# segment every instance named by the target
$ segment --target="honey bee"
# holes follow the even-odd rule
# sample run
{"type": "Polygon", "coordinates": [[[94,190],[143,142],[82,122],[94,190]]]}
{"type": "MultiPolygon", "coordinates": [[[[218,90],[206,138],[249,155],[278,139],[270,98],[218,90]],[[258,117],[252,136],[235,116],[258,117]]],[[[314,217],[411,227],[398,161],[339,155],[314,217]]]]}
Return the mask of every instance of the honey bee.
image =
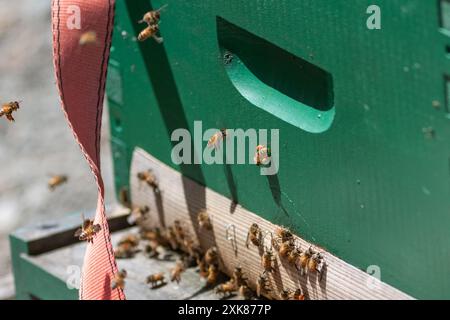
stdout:
{"type": "Polygon", "coordinates": [[[217,150],[219,148],[222,141],[225,137],[226,137],[227,133],[226,129],[220,129],[218,132],[211,136],[211,137],[208,141],[207,145],[209,148],[213,148],[217,150]]]}
{"type": "Polygon", "coordinates": [[[165,283],[164,282],[165,277],[163,272],[161,272],[159,273],[153,274],[147,277],[147,283],[150,283],[153,289],[156,285],[158,285],[158,281],[161,284],[165,283]]]}
{"type": "Polygon", "coordinates": [[[66,175],[54,175],[49,179],[48,184],[49,189],[52,191],[57,187],[68,181],[68,176],[66,175]]]}
{"type": "Polygon", "coordinates": [[[199,267],[199,273],[201,277],[206,278],[208,277],[208,267],[204,259],[197,258],[197,263],[199,267]]]}
{"type": "Polygon", "coordinates": [[[119,195],[119,199],[120,203],[126,207],[130,207],[130,202],[128,189],[124,187],[123,186],[120,190],[119,195]]]}
{"type": "Polygon", "coordinates": [[[295,245],[293,241],[292,240],[288,240],[288,241],[283,242],[279,248],[278,252],[281,257],[287,257],[289,256],[291,252],[295,250],[295,245]]]}
{"type": "Polygon", "coordinates": [[[247,279],[244,275],[240,266],[236,267],[235,267],[232,278],[237,287],[240,287],[244,285],[247,285],[247,279]]]}
{"type": "Polygon", "coordinates": [[[82,216],[82,220],[83,220],[82,226],[78,229],[76,231],[74,235],[74,236],[79,238],[79,240],[84,241],[86,241],[93,244],[93,240],[96,234],[101,230],[101,226],[98,224],[94,224],[94,221],[89,219],[85,219],[83,214],[82,216]]]}
{"type": "Polygon", "coordinates": [[[134,246],[127,242],[125,242],[117,247],[114,251],[114,256],[119,259],[126,259],[131,258],[133,257],[135,253],[134,246]]]}
{"type": "Polygon", "coordinates": [[[6,119],[10,121],[10,122],[14,122],[15,120],[12,115],[13,112],[17,111],[20,107],[19,102],[15,101],[7,103],[4,103],[2,106],[0,110],[0,117],[4,116],[5,114],[6,119]]]}
{"type": "Polygon", "coordinates": [[[159,26],[156,24],[152,25],[150,25],[140,32],[138,36],[138,40],[141,41],[141,42],[146,40],[151,37],[158,43],[162,43],[163,42],[163,38],[162,37],[158,37],[156,34],[159,30],[159,26]]]}
{"type": "Polygon", "coordinates": [[[148,244],[146,245],[145,250],[149,257],[153,258],[157,258],[159,255],[160,251],[159,251],[161,247],[159,243],[158,242],[154,240],[150,240],[148,244]]]}
{"type": "Polygon", "coordinates": [[[158,24],[160,19],[160,15],[161,11],[165,9],[167,6],[167,4],[163,6],[156,10],[150,11],[144,14],[142,20],[139,20],[138,23],[146,23],[149,25],[158,24]]]}
{"type": "Polygon", "coordinates": [[[139,237],[133,234],[129,234],[121,238],[119,242],[118,243],[119,246],[124,244],[128,244],[132,247],[135,247],[139,245],[139,237]]]}
{"type": "Polygon", "coordinates": [[[200,211],[197,217],[199,226],[201,230],[202,229],[210,230],[212,229],[212,225],[208,214],[206,210],[201,210],[203,211],[200,211]]]}
{"type": "Polygon", "coordinates": [[[218,252],[216,247],[211,247],[206,251],[205,256],[204,258],[206,263],[209,265],[213,265],[218,263],[218,252]]]}
{"type": "Polygon", "coordinates": [[[269,164],[271,155],[270,150],[271,149],[263,145],[259,145],[256,147],[256,151],[254,157],[254,161],[257,166],[265,165],[269,164]]]}
{"type": "Polygon", "coordinates": [[[295,248],[294,250],[290,251],[290,252],[287,257],[289,264],[294,265],[299,258],[302,252],[299,248],[295,248]]]}
{"type": "Polygon", "coordinates": [[[217,279],[219,274],[219,270],[217,266],[218,265],[212,264],[210,266],[209,264],[208,270],[207,283],[208,285],[212,285],[217,282],[217,279]]]}
{"type": "Polygon", "coordinates": [[[154,175],[151,170],[147,170],[149,171],[140,172],[137,174],[137,178],[141,181],[148,183],[146,184],[153,188],[154,192],[158,194],[160,193],[159,184],[155,176],[154,175]]]}
{"type": "Polygon", "coordinates": [[[301,253],[298,259],[297,258],[296,266],[301,272],[302,275],[307,273],[306,272],[308,267],[308,263],[311,257],[314,253],[312,249],[310,247],[309,249],[301,253]]]}
{"type": "Polygon", "coordinates": [[[215,289],[216,294],[221,294],[224,296],[229,296],[235,292],[236,290],[235,284],[231,281],[228,281],[228,282],[221,284],[215,289]]]}
{"type": "Polygon", "coordinates": [[[291,298],[292,294],[293,293],[289,290],[282,290],[282,293],[281,291],[280,296],[281,300],[289,300],[291,298]]]}
{"type": "Polygon", "coordinates": [[[183,243],[190,258],[193,259],[197,259],[200,255],[201,250],[200,246],[195,244],[194,240],[190,237],[186,237],[183,241],[183,243]]]}
{"type": "Polygon", "coordinates": [[[176,250],[178,250],[179,246],[179,244],[177,239],[177,235],[174,227],[172,226],[170,227],[168,227],[165,231],[165,237],[171,249],[175,251],[176,250]]]}
{"type": "Polygon", "coordinates": [[[253,223],[250,227],[248,233],[247,232],[246,246],[248,249],[249,245],[249,241],[254,245],[258,247],[261,246],[262,240],[262,234],[261,230],[257,224],[255,223],[253,223]]]}
{"type": "Polygon", "coordinates": [[[258,299],[260,297],[262,293],[267,293],[271,291],[270,287],[269,286],[269,280],[265,272],[264,274],[259,275],[258,280],[257,278],[256,291],[258,299]]]}
{"type": "Polygon", "coordinates": [[[176,281],[178,284],[181,280],[181,273],[185,270],[184,265],[182,261],[177,261],[175,266],[171,271],[171,282],[176,281]]]}
{"type": "Polygon", "coordinates": [[[182,226],[180,221],[178,220],[176,220],[174,221],[173,230],[178,241],[182,241],[185,237],[185,232],[182,226]]]}
{"type": "Polygon", "coordinates": [[[118,288],[123,289],[124,289],[125,283],[124,279],[126,278],[127,274],[126,270],[122,269],[122,270],[116,273],[111,281],[111,288],[114,289],[118,288]]]}
{"type": "Polygon", "coordinates": [[[129,224],[133,224],[138,223],[138,224],[144,220],[146,215],[150,210],[151,209],[147,206],[143,206],[141,207],[135,207],[131,212],[128,218],[127,217],[127,221],[129,224]]]}
{"type": "Polygon", "coordinates": [[[301,293],[301,289],[297,289],[292,295],[292,300],[305,300],[305,298],[304,294],[301,293]]]}
{"type": "Polygon", "coordinates": [[[271,249],[269,251],[266,247],[266,251],[263,254],[261,258],[261,262],[263,269],[264,267],[265,272],[272,272],[276,269],[274,269],[274,264],[276,260],[271,249]]]}
{"type": "Polygon", "coordinates": [[[308,261],[308,272],[316,272],[321,273],[323,266],[324,262],[323,257],[321,253],[313,253],[309,260],[308,261]]]}
{"type": "Polygon", "coordinates": [[[243,299],[248,300],[249,300],[253,297],[253,293],[251,289],[246,285],[241,285],[239,288],[239,294],[243,299]]]}
{"type": "Polygon", "coordinates": [[[97,33],[94,31],[87,31],[81,35],[79,41],[79,45],[82,46],[93,44],[95,44],[97,41],[97,33]]]}
{"type": "Polygon", "coordinates": [[[277,238],[278,239],[282,241],[280,242],[285,242],[291,240],[293,240],[293,234],[287,229],[283,227],[277,227],[275,230],[275,234],[277,238]]]}

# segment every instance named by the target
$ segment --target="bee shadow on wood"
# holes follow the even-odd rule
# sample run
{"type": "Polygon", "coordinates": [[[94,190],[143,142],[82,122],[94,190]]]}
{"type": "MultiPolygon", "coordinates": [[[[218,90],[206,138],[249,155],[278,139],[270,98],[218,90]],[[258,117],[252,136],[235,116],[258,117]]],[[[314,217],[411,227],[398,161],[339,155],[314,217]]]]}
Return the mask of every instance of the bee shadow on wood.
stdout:
{"type": "Polygon", "coordinates": [[[282,292],[284,289],[283,280],[280,271],[279,264],[279,260],[281,259],[274,259],[272,272],[269,273],[273,278],[275,284],[278,292],[282,292]]]}
{"type": "Polygon", "coordinates": [[[158,217],[162,227],[165,228],[166,228],[165,217],[162,199],[162,191],[155,192],[157,191],[155,190],[153,190],[154,195],[155,199],[156,207],[158,215],[158,217]]]}
{"type": "MultiPolygon", "coordinates": [[[[155,97],[158,103],[159,110],[162,116],[168,134],[170,137],[175,129],[184,129],[189,130],[189,125],[169,61],[168,56],[163,43],[159,44],[155,41],[145,41],[138,44],[141,54],[143,58],[148,77],[151,83],[155,97]]],[[[180,163],[179,168],[183,175],[197,182],[195,185],[186,179],[182,180],[186,203],[194,230],[197,237],[199,239],[200,230],[197,222],[197,213],[202,209],[206,209],[206,194],[204,186],[206,184],[204,175],[199,164],[192,164],[180,163]]],[[[147,1],[126,0],[125,5],[134,30],[134,34],[138,35],[142,27],[137,21],[141,20],[143,14],[153,9],[153,6],[147,1]]],[[[194,145],[192,135],[191,136],[191,154],[196,156],[198,150],[194,150],[194,145]]],[[[214,238],[201,246],[216,246],[214,238]]],[[[179,142],[175,141],[170,141],[174,147],[179,142]]],[[[163,22],[164,17],[160,18],[163,22]]]]}
{"type": "Polygon", "coordinates": [[[268,175],[267,178],[272,195],[273,199],[277,205],[287,217],[289,215],[287,211],[284,207],[281,200],[281,188],[279,183],[278,174],[274,174],[276,175],[268,175]]]}
{"type": "Polygon", "coordinates": [[[231,195],[232,201],[230,207],[230,213],[234,213],[235,210],[238,203],[238,197],[236,184],[232,173],[230,164],[228,163],[227,162],[226,149],[223,153],[224,172],[225,174],[229,190],[231,195]]]}
{"type": "Polygon", "coordinates": [[[169,283],[166,282],[164,282],[157,284],[158,285],[150,286],[151,291],[152,290],[155,290],[165,286],[169,283]]]}

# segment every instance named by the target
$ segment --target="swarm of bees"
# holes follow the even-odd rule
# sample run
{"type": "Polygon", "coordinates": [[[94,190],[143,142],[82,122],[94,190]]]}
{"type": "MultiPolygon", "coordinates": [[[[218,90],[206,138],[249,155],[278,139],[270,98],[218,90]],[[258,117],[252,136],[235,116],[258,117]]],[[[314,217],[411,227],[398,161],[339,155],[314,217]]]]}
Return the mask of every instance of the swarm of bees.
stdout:
{"type": "Polygon", "coordinates": [[[75,237],[80,238],[78,239],[82,241],[86,241],[89,243],[93,243],[93,240],[96,234],[101,230],[101,226],[98,224],[94,224],[94,221],[89,219],[85,219],[83,214],[82,216],[82,220],[83,220],[81,227],[77,229],[74,235],[75,237]]]}
{"type": "Polygon", "coordinates": [[[256,147],[256,151],[254,157],[254,161],[257,166],[264,166],[269,164],[271,159],[271,155],[270,148],[264,145],[259,145],[256,147]]]}
{"type": "Polygon", "coordinates": [[[68,180],[68,176],[66,175],[55,175],[51,177],[48,182],[48,186],[51,191],[55,190],[57,187],[67,182],[68,180]]]}
{"type": "Polygon", "coordinates": [[[227,135],[227,130],[225,129],[221,129],[213,135],[211,137],[208,141],[207,145],[209,148],[213,148],[216,150],[220,148],[220,145],[227,135]]]}
{"type": "Polygon", "coordinates": [[[126,278],[127,274],[126,270],[122,269],[122,270],[115,274],[113,279],[111,281],[111,288],[114,289],[118,288],[123,289],[124,289],[125,285],[125,281],[124,279],[126,278]]]}
{"type": "Polygon", "coordinates": [[[14,117],[12,116],[13,112],[16,112],[20,107],[19,102],[15,101],[11,101],[13,102],[10,102],[2,104],[2,106],[0,110],[0,117],[1,117],[5,116],[8,121],[13,122],[15,121],[14,117]]]}
{"type": "Polygon", "coordinates": [[[145,171],[137,173],[137,177],[139,180],[140,181],[144,182],[153,189],[156,194],[159,194],[160,192],[158,181],[155,176],[151,170],[146,170],[148,171],[145,171]]]}
{"type": "Polygon", "coordinates": [[[144,41],[150,38],[151,36],[157,43],[161,43],[163,42],[163,38],[156,35],[159,30],[159,26],[161,11],[167,7],[167,5],[163,6],[157,10],[150,11],[144,14],[143,18],[137,23],[147,23],[147,27],[140,32],[138,36],[138,40],[140,41],[144,41]]]}

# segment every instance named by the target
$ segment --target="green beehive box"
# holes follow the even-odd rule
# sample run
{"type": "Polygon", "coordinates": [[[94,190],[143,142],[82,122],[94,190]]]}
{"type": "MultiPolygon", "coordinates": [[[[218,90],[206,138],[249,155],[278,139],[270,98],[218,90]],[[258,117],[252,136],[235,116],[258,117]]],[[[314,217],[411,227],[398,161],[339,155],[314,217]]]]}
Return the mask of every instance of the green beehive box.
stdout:
{"type": "Polygon", "coordinates": [[[450,261],[450,80],[450,1],[396,0],[293,0],[263,1],[195,0],[121,1],[116,2],[116,17],[108,83],[108,90],[116,189],[121,190],[128,187],[131,157],[135,147],[140,147],[184,175],[237,202],[247,209],[275,223],[289,227],[304,238],[323,247],[347,262],[365,271],[371,265],[381,269],[381,280],[417,298],[450,298],[450,277],[447,271],[450,261]],[[171,159],[172,143],[170,138],[174,129],[185,128],[193,133],[194,121],[202,121],[203,128],[280,129],[279,173],[275,176],[262,176],[254,165],[175,165],[171,159]],[[137,23],[146,11],[169,4],[162,14],[160,31],[165,43],[159,44],[151,39],[141,43],[135,39],[144,26],[137,23]],[[372,15],[367,11],[370,5],[377,5],[381,11],[381,29],[368,29],[367,21],[372,15]]]}

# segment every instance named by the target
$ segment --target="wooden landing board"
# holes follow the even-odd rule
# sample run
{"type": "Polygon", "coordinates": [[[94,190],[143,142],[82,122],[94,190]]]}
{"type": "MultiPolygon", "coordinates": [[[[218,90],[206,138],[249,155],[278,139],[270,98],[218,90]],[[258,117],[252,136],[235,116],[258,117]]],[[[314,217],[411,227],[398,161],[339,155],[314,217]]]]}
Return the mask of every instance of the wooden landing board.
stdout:
{"type": "MultiPolygon", "coordinates": [[[[206,300],[216,299],[220,298],[210,288],[206,288],[204,279],[201,279],[196,268],[189,268],[182,274],[180,283],[178,284],[167,281],[165,285],[152,289],[146,283],[146,278],[150,273],[163,272],[169,277],[169,270],[174,267],[176,259],[179,258],[175,252],[172,258],[166,261],[162,260],[150,259],[141,251],[136,254],[133,258],[127,259],[117,259],[118,268],[127,270],[127,274],[125,292],[127,299],[134,300],[153,300],[157,299],[168,300],[195,300],[199,299],[206,300]]],[[[31,256],[23,255],[23,258],[28,262],[57,278],[65,283],[69,275],[67,271],[67,266],[82,266],[86,243],[78,243],[60,249],[36,256],[31,256]]],[[[127,234],[137,234],[137,228],[130,228],[112,234],[112,242],[114,247],[123,235],[127,234]]],[[[238,299],[238,296],[233,296],[229,299],[238,299]]],[[[142,243],[139,249],[144,249],[142,243]]]]}
{"type": "MultiPolygon", "coordinates": [[[[233,204],[231,200],[183,176],[178,172],[159,161],[141,149],[136,148],[133,157],[130,176],[131,195],[133,206],[150,206],[150,224],[154,226],[171,226],[176,219],[181,221],[183,226],[191,235],[196,237],[204,250],[212,246],[217,246],[221,259],[221,267],[224,272],[230,275],[235,266],[240,265],[249,279],[251,286],[255,287],[255,280],[263,271],[258,248],[251,246],[247,248],[245,244],[248,230],[252,223],[257,223],[263,231],[273,231],[276,226],[237,204],[230,213],[233,204]],[[154,172],[159,184],[160,194],[154,193],[152,188],[137,179],[137,173],[150,169],[154,172]],[[213,231],[198,230],[197,214],[203,207],[207,210],[213,225],[213,231]],[[227,228],[228,234],[233,240],[226,239],[227,228]]],[[[278,298],[281,290],[295,290],[300,287],[308,299],[413,299],[410,296],[380,281],[374,285],[374,280],[371,276],[331,254],[324,251],[325,262],[327,266],[320,281],[315,273],[303,276],[293,267],[276,255],[277,261],[277,269],[270,277],[272,291],[271,298],[278,298]]],[[[302,249],[306,249],[313,245],[301,239],[298,239],[302,249]]],[[[266,243],[271,240],[267,236],[266,243]]]]}

